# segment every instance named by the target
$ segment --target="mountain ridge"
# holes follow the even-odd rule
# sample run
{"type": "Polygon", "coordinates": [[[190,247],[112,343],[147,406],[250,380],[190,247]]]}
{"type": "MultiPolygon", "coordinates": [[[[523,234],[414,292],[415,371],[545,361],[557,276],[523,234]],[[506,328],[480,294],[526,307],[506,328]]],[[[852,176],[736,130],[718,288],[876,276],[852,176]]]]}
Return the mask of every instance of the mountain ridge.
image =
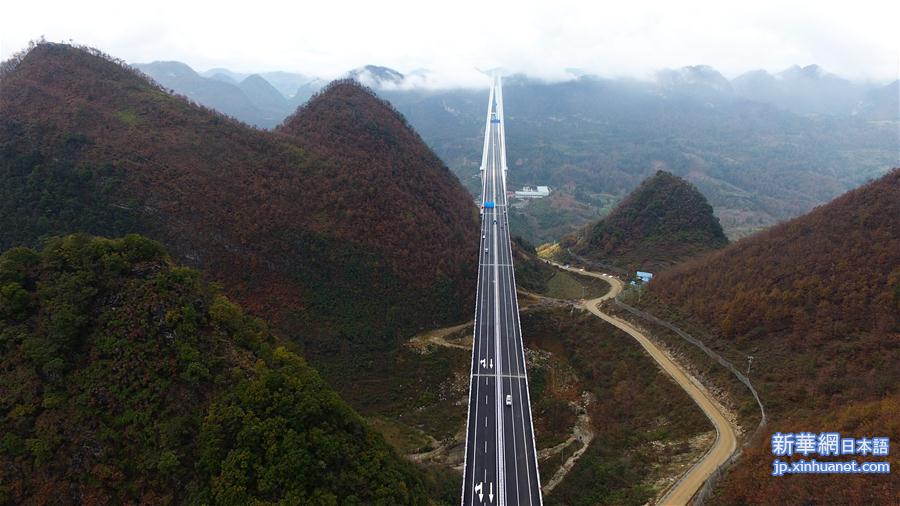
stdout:
{"type": "MultiPolygon", "coordinates": [[[[661,69],[655,72],[653,79],[646,81],[635,79],[614,79],[575,69],[567,69],[573,80],[585,79],[639,82],[649,87],[656,86],[659,92],[714,101],[739,99],[756,101],[800,114],[862,115],[868,118],[867,111],[859,106],[869,92],[891,85],[853,82],[829,72],[814,64],[803,67],[795,65],[774,74],[762,69],[748,71],[728,80],[715,68],[703,64],[661,69]]],[[[260,112],[251,113],[245,112],[236,116],[243,121],[266,128],[273,128],[326,84],[321,78],[283,71],[260,72],[255,74],[235,72],[221,67],[197,73],[197,77],[222,81],[235,86],[251,75],[261,76],[288,101],[273,117],[260,118],[260,112]]],[[[350,78],[381,92],[401,90],[430,90],[430,70],[416,69],[405,74],[389,67],[369,64],[348,71],[339,79],[350,78]]],[[[133,64],[169,87],[188,96],[199,96],[203,105],[219,109],[218,104],[186,84],[173,82],[163,74],[155,75],[154,65],[167,62],[133,64]]],[[[511,83],[515,82],[517,75],[507,76],[511,83]]],[[[440,89],[455,89],[443,85],[440,89]]],[[[536,80],[521,74],[522,78],[536,80]]]]}
{"type": "Polygon", "coordinates": [[[192,270],[174,264],[159,244],[134,234],[113,240],[81,235],[51,238],[40,251],[17,247],[0,255],[0,434],[0,500],[18,503],[247,503],[256,501],[428,503],[427,476],[395,453],[300,357],[282,347],[260,320],[250,317],[192,270]]]}
{"type": "Polygon", "coordinates": [[[631,270],[654,270],[727,245],[728,241],[711,207],[702,194],[690,183],[668,172],[660,170],[653,176],[645,180],[613,209],[609,215],[584,229],[579,236],[563,241],[562,245],[573,249],[576,254],[596,259],[631,270]]]}
{"type": "Polygon", "coordinates": [[[187,65],[176,61],[159,61],[147,64],[135,64],[135,68],[151,77],[161,85],[184,95],[195,102],[251,124],[260,124],[263,120],[262,116],[253,103],[240,88],[237,84],[214,79],[204,78],[187,65]]]}
{"type": "MultiPolygon", "coordinates": [[[[717,495],[725,504],[753,504],[784,496],[815,498],[832,504],[866,500],[874,503],[889,502],[896,496],[897,477],[816,475],[803,480],[770,479],[772,456],[770,436],[776,432],[840,432],[843,437],[900,436],[900,393],[897,389],[900,379],[895,365],[900,358],[900,257],[900,167],[804,215],[734,243],[724,249],[689,261],[657,274],[637,304],[648,306],[655,314],[670,314],[707,329],[706,345],[742,362],[752,355],[752,380],[767,410],[769,425],[752,439],[739,464],[726,477],[717,495]]],[[[897,455],[874,458],[897,464],[897,455]]]]}
{"type": "Polygon", "coordinates": [[[279,121],[282,111],[289,106],[288,101],[280,92],[259,74],[252,74],[238,83],[238,87],[246,96],[257,109],[260,112],[262,120],[269,124],[276,123],[279,121]]]}
{"type": "Polygon", "coordinates": [[[40,236],[82,230],[97,234],[145,233],[165,243],[175,257],[209,273],[250,310],[264,316],[313,349],[366,343],[389,343],[422,326],[459,320],[468,313],[471,287],[469,244],[476,244],[476,209],[455,178],[401,120],[367,91],[350,104],[333,95],[322,94],[319,101],[349,117],[370,106],[373,131],[398,139],[389,152],[364,155],[351,144],[343,144],[351,156],[328,158],[335,153],[284,132],[259,131],[168,94],[131,69],[68,45],[38,45],[3,80],[0,150],[4,179],[4,215],[17,222],[3,224],[0,246],[34,244],[40,236]],[[404,181],[374,189],[358,176],[364,169],[389,181],[394,172],[404,181]],[[418,241],[424,245],[417,256],[412,254],[418,241]],[[413,301],[431,301],[425,305],[408,305],[413,301]],[[446,207],[435,213],[435,203],[446,207]],[[407,259],[420,269],[409,269],[407,259]]]}

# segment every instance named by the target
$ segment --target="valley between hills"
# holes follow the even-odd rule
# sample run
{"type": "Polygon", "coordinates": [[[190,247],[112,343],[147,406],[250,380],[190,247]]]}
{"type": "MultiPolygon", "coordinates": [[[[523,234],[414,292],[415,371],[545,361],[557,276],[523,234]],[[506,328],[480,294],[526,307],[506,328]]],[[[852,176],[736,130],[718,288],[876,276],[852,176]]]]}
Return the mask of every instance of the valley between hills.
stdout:
{"type": "MultiPolygon", "coordinates": [[[[467,112],[484,106],[467,90],[437,93],[366,88],[357,76],[321,85],[271,130],[261,130],[165,88],[133,66],[93,48],[41,41],[0,65],[0,504],[148,503],[457,504],[464,461],[477,270],[480,215],[466,175],[479,142],[459,148],[478,134],[467,112]]],[[[525,211],[509,209],[510,252],[541,485],[547,504],[828,504],[891,503],[900,488],[896,474],[771,476],[771,433],[803,430],[900,439],[900,169],[882,118],[799,115],[719,92],[696,97],[699,68],[669,76],[666,94],[585,77],[561,86],[510,78],[510,175],[528,164],[522,183],[549,177],[560,191],[525,211]],[[541,92],[564,97],[567,112],[605,88],[611,97],[627,95],[660,114],[612,139],[599,127],[568,145],[552,144],[541,132],[572,133],[566,124],[548,128],[542,103],[526,104],[541,92]],[[634,141],[663,123],[685,120],[702,142],[670,138],[639,157],[634,141]],[[755,136],[775,124],[796,135],[797,151],[755,136]],[[612,143],[623,147],[613,158],[598,162],[594,148],[612,143]],[[799,197],[784,183],[812,189],[799,197]],[[641,282],[636,271],[652,271],[652,281],[641,282]],[[754,174],[740,171],[769,158],[754,174]]],[[[605,102],[578,122],[624,113],[605,102]]],[[[254,78],[243,89],[267,89],[254,78]]],[[[898,466],[897,451],[881,459],[898,466]]]]}

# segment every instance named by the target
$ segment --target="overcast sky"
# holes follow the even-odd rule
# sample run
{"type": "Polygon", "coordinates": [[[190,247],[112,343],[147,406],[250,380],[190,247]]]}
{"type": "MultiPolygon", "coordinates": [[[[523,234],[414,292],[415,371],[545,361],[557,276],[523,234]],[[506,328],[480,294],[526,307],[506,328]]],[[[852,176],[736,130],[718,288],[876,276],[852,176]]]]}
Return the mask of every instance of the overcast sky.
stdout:
{"type": "Polygon", "coordinates": [[[758,67],[777,72],[793,64],[817,63],[828,70],[856,80],[897,80],[900,62],[900,2],[893,0],[815,1],[799,2],[790,0],[714,1],[513,1],[461,0],[438,2],[423,0],[346,2],[341,0],[209,2],[158,0],[148,2],[106,1],[18,1],[6,1],[0,11],[0,58],[5,58],[42,34],[50,41],[68,41],[90,45],[131,62],[180,60],[199,70],[222,66],[237,71],[287,70],[331,78],[364,64],[385,65],[404,72],[420,68],[433,70],[435,82],[444,85],[485,85],[485,79],[474,69],[498,67],[550,79],[565,77],[565,68],[577,68],[605,76],[649,76],[654,69],[699,64],[710,64],[729,77],[758,67]]]}

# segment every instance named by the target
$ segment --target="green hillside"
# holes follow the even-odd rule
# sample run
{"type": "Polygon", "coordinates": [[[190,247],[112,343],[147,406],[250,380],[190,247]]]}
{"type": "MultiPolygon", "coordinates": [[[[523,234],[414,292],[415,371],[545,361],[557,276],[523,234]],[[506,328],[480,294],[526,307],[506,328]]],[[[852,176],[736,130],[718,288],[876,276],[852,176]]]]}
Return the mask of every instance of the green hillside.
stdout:
{"type": "Polygon", "coordinates": [[[675,263],[704,252],[724,247],[728,242],[712,208],[703,195],[690,183],[665,171],[658,171],[654,176],[646,180],[617,206],[607,217],[585,228],[579,236],[570,238],[562,244],[572,248],[577,254],[629,269],[654,269],[675,263]]]}
{"type": "Polygon", "coordinates": [[[246,307],[297,339],[309,357],[372,346],[384,349],[423,328],[460,321],[470,315],[474,290],[473,245],[477,244],[477,211],[465,189],[395,110],[358,84],[343,81],[321,92],[293,117],[290,126],[276,132],[259,131],[166,91],[124,63],[92,49],[43,42],[3,65],[0,84],[0,248],[37,245],[42,236],[84,232],[107,236],[140,233],[161,241],[178,261],[200,269],[246,307]]]}
{"type": "Polygon", "coordinates": [[[174,265],[160,244],[135,235],[113,240],[77,235],[51,239],[41,251],[15,247],[0,256],[0,504],[135,503],[167,504],[184,502],[236,504],[285,502],[295,504],[426,504],[434,486],[411,464],[398,457],[298,355],[278,346],[261,320],[248,316],[194,270],[174,265]]]}

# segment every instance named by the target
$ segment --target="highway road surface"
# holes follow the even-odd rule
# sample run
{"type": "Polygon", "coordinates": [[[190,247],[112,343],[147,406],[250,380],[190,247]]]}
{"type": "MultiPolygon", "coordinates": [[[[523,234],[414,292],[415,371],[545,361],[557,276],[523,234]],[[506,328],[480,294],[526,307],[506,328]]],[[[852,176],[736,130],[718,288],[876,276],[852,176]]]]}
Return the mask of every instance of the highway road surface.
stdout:
{"type": "Polygon", "coordinates": [[[482,217],[473,348],[468,411],[465,460],[461,505],[541,505],[542,501],[524,353],[516,292],[511,245],[507,218],[505,137],[501,80],[495,77],[490,88],[482,164],[482,217]]]}

